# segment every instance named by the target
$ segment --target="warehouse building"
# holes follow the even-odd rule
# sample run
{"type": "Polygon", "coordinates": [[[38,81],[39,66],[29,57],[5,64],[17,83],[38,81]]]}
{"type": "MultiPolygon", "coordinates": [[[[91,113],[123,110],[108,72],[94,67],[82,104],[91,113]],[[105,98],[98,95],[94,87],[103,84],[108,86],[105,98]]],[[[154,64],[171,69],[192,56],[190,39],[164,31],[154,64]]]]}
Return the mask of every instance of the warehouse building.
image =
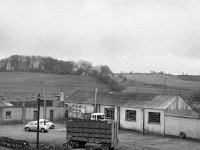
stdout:
{"type": "Polygon", "coordinates": [[[199,128],[200,126],[199,113],[185,100],[181,96],[175,95],[162,95],[156,94],[142,93],[108,92],[98,92],[96,96],[94,91],[82,91],[78,90],[70,96],[65,101],[67,113],[69,117],[74,117],[83,118],[89,114],[94,112],[96,107],[97,112],[105,113],[107,119],[118,121],[120,129],[136,130],[142,132],[151,132],[164,135],[168,135],[183,136],[200,139],[200,132],[199,128]],[[96,98],[96,105],[95,102],[95,96],[96,98]]]}

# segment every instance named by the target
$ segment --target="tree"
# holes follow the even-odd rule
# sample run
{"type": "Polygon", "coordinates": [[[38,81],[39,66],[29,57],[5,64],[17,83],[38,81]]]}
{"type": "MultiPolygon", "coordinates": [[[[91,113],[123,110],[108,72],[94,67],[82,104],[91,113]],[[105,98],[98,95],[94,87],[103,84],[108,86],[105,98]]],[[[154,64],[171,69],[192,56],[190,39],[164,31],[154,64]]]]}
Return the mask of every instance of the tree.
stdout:
{"type": "Polygon", "coordinates": [[[11,70],[18,71],[19,71],[19,66],[18,55],[13,55],[10,57],[11,69],[11,70]]]}
{"type": "Polygon", "coordinates": [[[109,84],[110,89],[113,91],[122,91],[123,87],[119,85],[120,84],[116,81],[112,79],[110,79],[109,84]]]}
{"type": "Polygon", "coordinates": [[[9,63],[8,59],[4,59],[0,60],[0,71],[6,71],[7,69],[8,61],[9,63]]]}
{"type": "Polygon", "coordinates": [[[92,73],[92,63],[88,61],[84,60],[79,60],[78,63],[78,70],[77,71],[79,75],[84,75],[82,74],[88,75],[92,73]]]}
{"type": "Polygon", "coordinates": [[[106,65],[102,65],[100,68],[100,72],[103,74],[113,74],[113,73],[110,68],[106,65]]]}

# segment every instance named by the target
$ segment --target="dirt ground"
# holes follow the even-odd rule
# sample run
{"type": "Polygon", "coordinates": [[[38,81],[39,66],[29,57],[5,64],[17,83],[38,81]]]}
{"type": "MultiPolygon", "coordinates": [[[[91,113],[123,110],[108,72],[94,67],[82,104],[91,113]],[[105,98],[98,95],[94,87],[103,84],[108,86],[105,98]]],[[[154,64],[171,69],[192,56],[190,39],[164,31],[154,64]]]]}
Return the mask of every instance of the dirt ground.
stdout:
{"type": "MultiPolygon", "coordinates": [[[[142,133],[130,131],[124,131],[120,130],[119,133],[119,147],[116,148],[116,150],[200,150],[200,141],[188,139],[183,139],[174,137],[164,136],[159,135],[147,134],[143,135],[142,133]]],[[[15,139],[27,140],[31,143],[36,143],[36,139],[37,133],[35,132],[28,132],[24,131],[24,125],[20,124],[18,125],[1,125],[0,128],[0,136],[6,136],[15,139]]],[[[56,124],[56,128],[55,129],[51,129],[48,133],[40,133],[40,143],[59,144],[61,145],[66,142],[65,136],[65,125],[63,124],[56,124]]],[[[0,146],[0,149],[4,150],[8,150],[7,149],[1,148],[0,146]]]]}

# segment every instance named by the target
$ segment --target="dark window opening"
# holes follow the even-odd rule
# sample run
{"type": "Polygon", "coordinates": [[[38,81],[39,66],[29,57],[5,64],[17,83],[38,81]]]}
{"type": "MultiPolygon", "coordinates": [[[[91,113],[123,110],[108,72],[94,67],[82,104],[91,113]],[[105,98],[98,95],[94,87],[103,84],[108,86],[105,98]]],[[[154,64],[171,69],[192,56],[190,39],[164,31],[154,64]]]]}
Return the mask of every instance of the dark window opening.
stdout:
{"type": "Polygon", "coordinates": [[[11,118],[11,111],[6,111],[6,118],[11,118]]]}
{"type": "Polygon", "coordinates": [[[105,117],[108,119],[112,119],[113,121],[114,117],[114,108],[105,108],[104,110],[105,114],[105,117]]]}
{"type": "Polygon", "coordinates": [[[134,110],[126,110],[125,119],[127,121],[136,121],[136,111],[134,110]]]}
{"type": "Polygon", "coordinates": [[[158,112],[149,112],[149,123],[155,123],[160,124],[160,113],[158,112]]]}

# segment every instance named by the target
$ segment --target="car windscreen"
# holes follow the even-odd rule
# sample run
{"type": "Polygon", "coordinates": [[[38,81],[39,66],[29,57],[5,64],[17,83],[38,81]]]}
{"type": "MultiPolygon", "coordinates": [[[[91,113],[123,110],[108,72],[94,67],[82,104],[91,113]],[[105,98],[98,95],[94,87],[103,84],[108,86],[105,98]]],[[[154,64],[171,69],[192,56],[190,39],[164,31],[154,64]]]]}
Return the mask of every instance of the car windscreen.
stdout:
{"type": "Polygon", "coordinates": [[[97,120],[100,119],[104,119],[106,117],[103,115],[97,115],[97,120]]]}

